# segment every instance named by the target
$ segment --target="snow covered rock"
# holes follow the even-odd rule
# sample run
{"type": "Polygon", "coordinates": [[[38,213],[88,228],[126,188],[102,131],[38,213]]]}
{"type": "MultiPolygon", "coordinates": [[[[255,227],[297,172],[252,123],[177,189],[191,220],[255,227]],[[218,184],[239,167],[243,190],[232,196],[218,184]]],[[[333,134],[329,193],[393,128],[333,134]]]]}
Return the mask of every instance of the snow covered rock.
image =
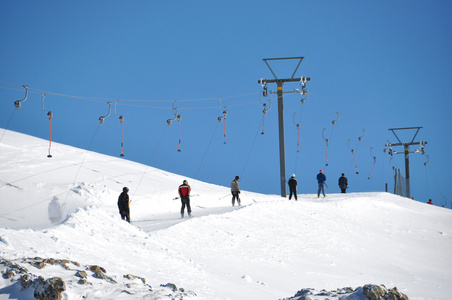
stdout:
{"type": "Polygon", "coordinates": [[[380,300],[408,300],[409,298],[404,294],[399,292],[396,287],[388,289],[383,285],[368,284],[361,287],[359,287],[354,290],[352,288],[348,287],[330,291],[323,290],[319,291],[315,291],[314,289],[308,288],[303,289],[297,292],[293,297],[281,299],[283,300],[304,300],[325,299],[350,300],[357,299],[380,300]]]}
{"type": "Polygon", "coordinates": [[[58,300],[62,299],[62,292],[66,290],[66,285],[64,281],[60,277],[56,277],[50,278],[46,280],[42,280],[41,276],[39,282],[34,292],[34,297],[40,300],[58,300]]]}
{"type": "Polygon", "coordinates": [[[384,285],[376,285],[368,284],[363,287],[363,292],[364,296],[371,300],[379,300],[383,299],[400,300],[408,300],[408,297],[397,290],[397,286],[391,289],[387,289],[384,285]]]}

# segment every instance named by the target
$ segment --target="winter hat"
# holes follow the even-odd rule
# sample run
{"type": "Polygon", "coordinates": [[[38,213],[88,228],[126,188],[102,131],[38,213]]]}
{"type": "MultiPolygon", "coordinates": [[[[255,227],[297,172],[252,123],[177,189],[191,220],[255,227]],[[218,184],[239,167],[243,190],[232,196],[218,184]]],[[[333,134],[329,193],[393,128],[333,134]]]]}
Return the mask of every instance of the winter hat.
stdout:
{"type": "Polygon", "coordinates": [[[239,176],[235,176],[235,180],[239,180],[239,176]]]}
{"type": "Polygon", "coordinates": [[[295,174],[292,174],[291,177],[294,178],[295,176],[295,174]]]}
{"type": "Polygon", "coordinates": [[[320,173],[324,172],[322,171],[324,170],[320,170],[320,173]]]}
{"type": "Polygon", "coordinates": [[[183,182],[184,184],[188,184],[187,180],[184,180],[183,182]]]}
{"type": "Polygon", "coordinates": [[[124,187],[123,190],[123,192],[127,192],[130,190],[126,187],[124,187]]]}

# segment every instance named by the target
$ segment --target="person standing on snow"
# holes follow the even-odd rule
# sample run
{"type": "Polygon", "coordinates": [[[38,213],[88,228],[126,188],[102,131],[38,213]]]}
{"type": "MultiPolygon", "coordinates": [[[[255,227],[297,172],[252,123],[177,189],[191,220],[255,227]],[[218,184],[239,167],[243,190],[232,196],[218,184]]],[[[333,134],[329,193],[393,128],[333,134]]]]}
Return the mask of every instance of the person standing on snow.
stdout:
{"type": "Polygon", "coordinates": [[[122,220],[125,220],[130,223],[130,219],[129,198],[128,191],[130,190],[126,187],[124,187],[123,190],[118,199],[118,206],[120,215],[122,220]]]}
{"type": "Polygon", "coordinates": [[[295,178],[295,174],[292,174],[291,178],[288,181],[289,188],[290,192],[289,197],[289,199],[290,201],[293,194],[296,201],[297,199],[297,179],[295,178]]]}
{"type": "Polygon", "coordinates": [[[59,202],[58,203],[58,199],[55,195],[52,200],[49,204],[48,209],[49,218],[52,224],[58,223],[62,218],[63,213],[63,209],[59,202]]]}
{"type": "Polygon", "coordinates": [[[338,181],[338,184],[341,190],[341,193],[346,193],[346,189],[348,188],[348,183],[347,179],[344,174],[343,172],[342,174],[338,181]]]}
{"type": "Polygon", "coordinates": [[[321,190],[322,192],[324,197],[326,197],[325,193],[324,184],[325,186],[326,177],[322,170],[320,170],[319,174],[317,174],[318,188],[318,199],[320,195],[321,190]]]}
{"type": "Polygon", "coordinates": [[[426,203],[432,205],[433,205],[432,200],[433,199],[428,199],[430,200],[426,203]]]}
{"type": "Polygon", "coordinates": [[[189,195],[190,197],[191,188],[188,184],[187,180],[184,180],[182,185],[179,186],[178,191],[181,201],[182,204],[181,209],[181,218],[185,217],[184,216],[184,212],[186,206],[187,208],[187,212],[189,217],[191,217],[191,211],[190,200],[189,195]]]}
{"type": "Polygon", "coordinates": [[[232,206],[235,206],[235,201],[237,198],[237,202],[240,207],[241,203],[239,196],[240,192],[239,183],[240,185],[240,180],[239,176],[235,176],[235,178],[231,183],[232,204],[232,206]]]}

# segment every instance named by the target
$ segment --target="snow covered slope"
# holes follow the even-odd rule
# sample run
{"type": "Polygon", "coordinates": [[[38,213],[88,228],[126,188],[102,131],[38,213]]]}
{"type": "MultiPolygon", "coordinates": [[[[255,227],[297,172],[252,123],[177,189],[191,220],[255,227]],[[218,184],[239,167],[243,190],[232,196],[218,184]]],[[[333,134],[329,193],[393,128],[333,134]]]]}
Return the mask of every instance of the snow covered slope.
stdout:
{"type": "MultiPolygon", "coordinates": [[[[299,289],[308,288],[331,290],[349,286],[354,288],[370,283],[396,287],[412,299],[450,299],[452,295],[452,262],[450,254],[452,247],[452,211],[384,193],[331,194],[319,200],[316,195],[300,195],[299,201],[289,201],[278,196],[241,192],[242,207],[231,207],[228,188],[201,182],[118,158],[110,157],[55,143],[52,147],[53,158],[47,158],[47,141],[5,130],[0,146],[0,257],[26,268],[31,273],[45,278],[60,276],[66,283],[65,299],[78,299],[84,295],[89,299],[156,299],[175,292],[162,285],[172,283],[185,289],[184,299],[277,299],[293,296],[299,289]],[[193,218],[179,218],[180,200],[173,200],[183,179],[187,179],[192,187],[192,198],[193,218]],[[117,211],[116,200],[124,185],[130,187],[132,224],[122,221],[117,211]],[[65,205],[64,220],[53,226],[47,217],[47,207],[54,195],[65,205]],[[74,274],[92,265],[103,266],[110,281],[101,280],[88,274],[88,284],[80,284],[74,274]],[[79,264],[55,265],[47,264],[41,269],[23,260],[36,257],[66,260],[79,264]],[[145,279],[145,283],[124,278],[127,273],[145,279]]],[[[0,280],[0,299],[33,299],[31,288],[22,291],[16,280],[3,276],[0,280]]],[[[3,263],[0,270],[4,272],[9,268],[3,263]]]]}

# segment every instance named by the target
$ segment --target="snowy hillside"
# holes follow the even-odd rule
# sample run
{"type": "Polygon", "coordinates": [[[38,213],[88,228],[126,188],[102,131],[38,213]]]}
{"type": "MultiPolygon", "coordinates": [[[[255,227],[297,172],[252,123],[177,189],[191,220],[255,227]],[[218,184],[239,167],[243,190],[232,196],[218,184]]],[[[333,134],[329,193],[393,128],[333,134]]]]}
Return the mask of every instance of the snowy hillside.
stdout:
{"type": "MultiPolygon", "coordinates": [[[[231,207],[229,188],[205,183],[119,158],[102,155],[55,143],[51,146],[53,158],[46,158],[48,141],[5,130],[0,143],[0,269],[3,274],[0,280],[0,299],[33,299],[34,286],[25,289],[19,283],[21,275],[40,276],[44,278],[61,277],[65,283],[64,299],[157,299],[168,297],[190,299],[280,299],[293,296],[302,289],[333,290],[349,287],[355,288],[370,284],[383,284],[388,288],[395,287],[411,299],[450,299],[452,295],[452,211],[384,193],[329,194],[324,199],[308,193],[300,195],[298,201],[290,201],[275,195],[265,195],[241,191],[242,207],[231,207]],[[180,200],[173,200],[177,195],[177,188],[185,178],[191,184],[193,217],[180,219],[180,200]],[[120,220],[116,202],[124,185],[130,188],[132,224],[120,220]],[[64,206],[64,220],[55,226],[48,220],[47,206],[55,195],[64,206]],[[103,272],[85,270],[91,266],[100,266],[103,272]],[[81,281],[80,271],[86,273],[86,283],[81,281]],[[15,275],[8,278],[7,272],[12,270],[15,275]],[[42,259],[54,259],[42,263],[42,259]]],[[[364,299],[359,291],[349,294],[350,299],[364,299]]],[[[325,299],[324,295],[310,298],[325,299]]]]}

